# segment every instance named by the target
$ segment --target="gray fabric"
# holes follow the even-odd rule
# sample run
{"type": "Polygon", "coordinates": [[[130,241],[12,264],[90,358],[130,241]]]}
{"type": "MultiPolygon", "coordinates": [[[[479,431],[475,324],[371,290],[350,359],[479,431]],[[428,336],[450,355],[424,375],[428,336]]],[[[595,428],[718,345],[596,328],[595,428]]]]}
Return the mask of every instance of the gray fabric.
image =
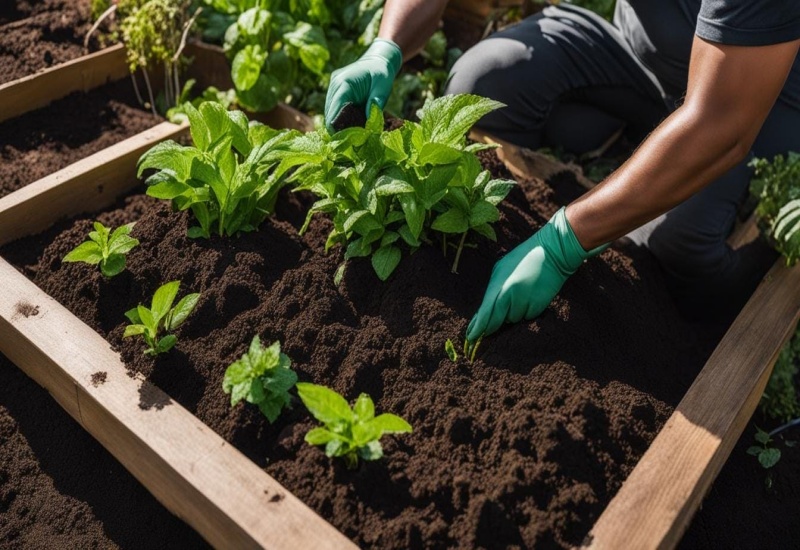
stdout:
{"type": "MultiPolygon", "coordinates": [[[[736,45],[763,45],[779,43],[800,38],[800,0],[617,0],[613,22],[638,59],[655,75],[666,94],[665,98],[670,105],[685,92],[687,82],[691,45],[695,34],[708,41],[736,45]]],[[[800,57],[795,63],[785,85],[779,100],[800,109],[800,57]]]]}
{"type": "MultiPolygon", "coordinates": [[[[559,147],[578,153],[596,148],[623,124],[634,139],[641,139],[667,115],[673,105],[663,100],[671,95],[679,97],[685,90],[693,24],[682,0],[665,0],[650,3],[648,33],[620,30],[587,10],[563,4],[546,8],[543,12],[486,39],[467,52],[453,67],[447,93],[475,93],[502,101],[508,106],[485,117],[479,126],[501,138],[526,147],[559,147]],[[653,51],[653,58],[636,54],[628,42],[633,36],[637,40],[653,40],[669,51],[653,51]],[[685,18],[681,29],[670,23],[673,19],[685,18]],[[660,12],[654,6],[672,6],[660,12]],[[680,38],[688,28],[688,40],[680,38]]],[[[747,192],[751,172],[744,161],[694,197],[628,236],[634,243],[649,247],[664,268],[669,283],[677,296],[700,307],[719,308],[749,294],[775,255],[759,245],[734,254],[725,243],[747,192]]],[[[778,101],[759,134],[751,155],[766,157],[800,148],[800,102],[778,101]]],[[[630,2],[619,1],[615,22],[629,17],[630,2]]]]}

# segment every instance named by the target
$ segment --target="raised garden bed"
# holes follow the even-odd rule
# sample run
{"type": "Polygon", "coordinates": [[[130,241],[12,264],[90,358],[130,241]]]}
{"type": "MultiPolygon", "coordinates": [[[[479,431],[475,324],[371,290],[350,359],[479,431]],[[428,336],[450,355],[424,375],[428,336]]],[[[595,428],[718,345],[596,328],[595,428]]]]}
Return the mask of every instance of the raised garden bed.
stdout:
{"type": "Polygon", "coordinates": [[[83,46],[84,37],[91,26],[90,17],[91,9],[89,0],[6,0],[0,8],[0,85],[77,58],[86,53],[83,46]]]}

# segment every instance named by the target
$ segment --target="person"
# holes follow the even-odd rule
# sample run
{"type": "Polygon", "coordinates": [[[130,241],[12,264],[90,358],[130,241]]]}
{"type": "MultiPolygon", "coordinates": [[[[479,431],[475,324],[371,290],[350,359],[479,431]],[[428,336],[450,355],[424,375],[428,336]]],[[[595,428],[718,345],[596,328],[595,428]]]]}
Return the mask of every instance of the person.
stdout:
{"type": "MultiPolygon", "coordinates": [[[[717,304],[752,290],[763,272],[725,244],[747,193],[751,172],[747,164],[752,155],[768,158],[800,148],[800,2],[777,0],[618,0],[612,24],[586,9],[563,3],[551,7],[487,38],[466,52],[453,67],[445,93],[473,93],[499,100],[508,106],[484,117],[477,125],[499,138],[525,147],[555,146],[579,153],[595,148],[620,129],[642,141],[630,158],[603,182],[555,214],[546,225],[496,263],[481,305],[469,324],[467,337],[471,342],[508,324],[538,316],[584,260],[600,252],[609,242],[624,236],[652,251],[678,295],[717,304]]],[[[326,120],[334,121],[345,104],[384,106],[403,60],[418,52],[435,29],[445,8],[446,0],[387,0],[378,37],[358,61],[333,73],[326,103],[326,120]]]]}

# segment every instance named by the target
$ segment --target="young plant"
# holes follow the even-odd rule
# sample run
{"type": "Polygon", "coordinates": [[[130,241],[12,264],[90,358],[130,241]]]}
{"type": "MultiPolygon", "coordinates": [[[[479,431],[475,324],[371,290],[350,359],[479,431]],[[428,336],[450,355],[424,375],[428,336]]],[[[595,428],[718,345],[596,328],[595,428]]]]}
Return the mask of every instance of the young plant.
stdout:
{"type": "Polygon", "coordinates": [[[241,111],[228,111],[217,102],[203,102],[198,109],[186,102],[182,108],[189,120],[194,146],[183,146],[171,140],[160,143],[151,149],[139,160],[138,170],[139,178],[146,169],[159,170],[146,180],[148,196],[171,201],[177,210],[191,210],[199,225],[189,229],[188,236],[209,238],[213,232],[224,237],[255,230],[273,211],[278,192],[283,184],[282,172],[272,170],[277,163],[268,159],[268,153],[277,145],[299,134],[295,131],[278,131],[258,123],[249,123],[247,118],[241,111]]]}
{"type": "Polygon", "coordinates": [[[483,337],[481,335],[475,342],[471,342],[465,338],[464,346],[463,350],[465,358],[467,358],[470,363],[474,363],[475,358],[483,337]]]}
{"type": "Polygon", "coordinates": [[[374,107],[364,128],[356,127],[345,129],[330,136],[323,127],[313,133],[295,138],[278,148],[272,158],[281,158],[279,172],[298,167],[292,176],[293,181],[300,182],[296,189],[312,190],[319,198],[310,210],[302,232],[307,228],[312,216],[320,211],[333,216],[333,229],[328,238],[326,249],[338,244],[346,246],[345,258],[371,257],[373,267],[380,280],[386,280],[401,261],[403,244],[412,252],[425,243],[431,244],[437,236],[446,255],[449,246],[456,248],[453,271],[457,271],[459,261],[469,233],[475,233],[492,240],[497,239],[491,224],[499,219],[497,204],[503,200],[515,183],[509,180],[492,179],[488,171],[483,171],[475,152],[493,147],[481,144],[467,145],[466,134],[475,122],[503,104],[487,99],[467,94],[445,97],[429,102],[420,112],[420,123],[406,121],[401,128],[386,132],[381,110],[374,107]],[[456,236],[453,243],[447,239],[450,235],[456,236]]]}
{"type": "Polygon", "coordinates": [[[106,277],[111,278],[122,272],[126,266],[126,255],[140,243],[137,239],[130,237],[131,230],[135,224],[131,223],[117,228],[113,232],[98,222],[93,223],[94,230],[88,234],[89,240],[81,244],[64,257],[63,262],[82,262],[91,265],[99,265],[102,274],[106,277]]]}
{"type": "Polygon", "coordinates": [[[356,468],[359,458],[370,461],[379,459],[384,455],[380,440],[384,434],[412,433],[412,426],[398,416],[388,413],[375,416],[374,403],[368,395],[361,393],[352,409],[342,395],[326,387],[307,383],[297,383],[298,394],[310,413],[325,426],[312,429],[306,434],[305,441],[312,445],[325,445],[325,451],[328,457],[343,457],[348,468],[356,468]]]}
{"type": "Polygon", "coordinates": [[[291,360],[281,352],[281,344],[277,341],[268,347],[263,347],[257,334],[253,339],[249,349],[242,357],[227,368],[223,380],[223,391],[231,396],[231,406],[233,407],[243,399],[249,403],[257,405],[266,418],[272,423],[277,419],[284,407],[290,408],[291,397],[288,392],[297,382],[297,375],[291,368],[291,360]]]}
{"type": "Polygon", "coordinates": [[[753,456],[756,456],[759,462],[764,469],[769,469],[775,466],[779,461],[781,457],[781,450],[771,446],[773,440],[768,433],[756,427],[757,431],[754,439],[761,445],[752,446],[747,449],[747,453],[753,456]]]}
{"type": "Polygon", "coordinates": [[[448,357],[451,361],[456,362],[459,357],[454,344],[451,339],[447,339],[445,343],[445,351],[448,357]]]}
{"type": "Polygon", "coordinates": [[[177,337],[171,333],[183,323],[193,311],[199,298],[200,294],[190,294],[181,299],[175,307],[172,306],[180,287],[180,281],[172,281],[160,287],[155,293],[149,309],[142,305],[128,311],[124,314],[132,324],[126,327],[123,337],[142,336],[148,347],[143,354],[154,356],[170,351],[177,342],[177,337]],[[164,337],[158,337],[162,331],[167,333],[164,337]]]}

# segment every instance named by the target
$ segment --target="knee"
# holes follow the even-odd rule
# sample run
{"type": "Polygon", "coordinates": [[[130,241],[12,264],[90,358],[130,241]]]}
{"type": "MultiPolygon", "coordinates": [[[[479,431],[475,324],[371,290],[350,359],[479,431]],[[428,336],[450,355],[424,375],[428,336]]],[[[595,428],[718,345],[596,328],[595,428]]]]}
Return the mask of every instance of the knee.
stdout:
{"type": "Polygon", "coordinates": [[[733,253],[722,235],[710,235],[676,222],[670,223],[669,216],[666,221],[654,230],[649,239],[648,246],[672,282],[685,286],[694,286],[711,284],[724,276],[732,260],[733,253]]]}

